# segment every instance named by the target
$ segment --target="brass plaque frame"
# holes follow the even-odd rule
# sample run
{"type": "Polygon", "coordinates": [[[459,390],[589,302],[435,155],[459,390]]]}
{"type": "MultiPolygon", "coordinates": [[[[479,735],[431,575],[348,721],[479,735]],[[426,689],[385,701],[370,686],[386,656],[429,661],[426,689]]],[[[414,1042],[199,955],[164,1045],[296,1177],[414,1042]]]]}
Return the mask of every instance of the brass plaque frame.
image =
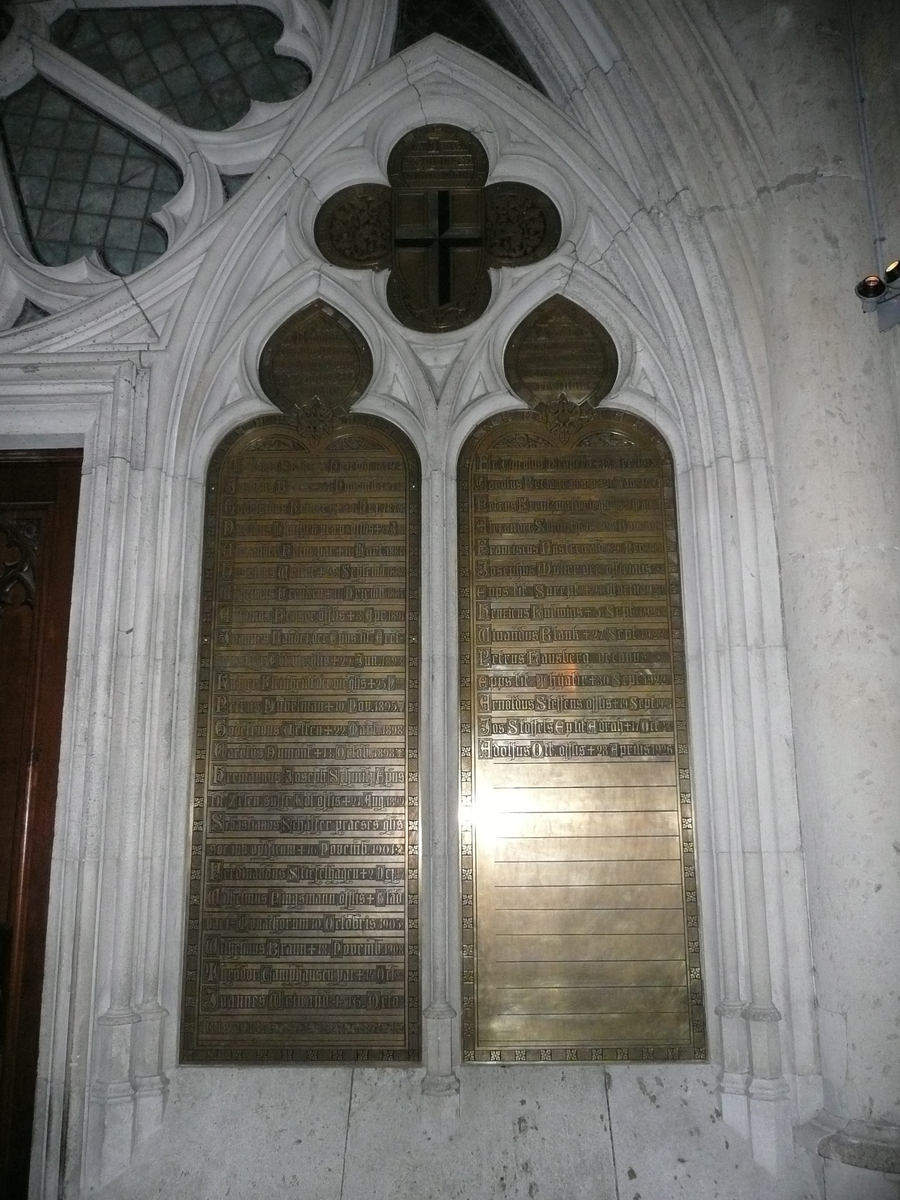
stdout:
{"type": "Polygon", "coordinates": [[[350,415],[324,434],[284,417],[262,417],[232,433],[217,449],[209,469],[205,525],[191,856],[188,889],[181,1061],[189,1063],[405,1063],[419,1061],[421,1032],[418,942],[418,725],[420,474],[417,453],[403,433],[376,417],[350,415]]]}
{"type": "Polygon", "coordinates": [[[651,426],[630,414],[559,402],[489,419],[466,441],[459,464],[460,713],[460,834],[463,1057],[472,1062],[591,1062],[705,1059],[706,1047],[673,468],[667,446],[651,426]]]}

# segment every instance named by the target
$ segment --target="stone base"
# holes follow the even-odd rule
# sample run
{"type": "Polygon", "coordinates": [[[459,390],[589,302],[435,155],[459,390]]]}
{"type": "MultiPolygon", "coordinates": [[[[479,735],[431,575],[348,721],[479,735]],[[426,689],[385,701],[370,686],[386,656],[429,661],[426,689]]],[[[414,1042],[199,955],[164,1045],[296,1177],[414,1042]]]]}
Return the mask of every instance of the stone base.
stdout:
{"type": "Polygon", "coordinates": [[[857,1121],[853,1121],[821,1140],[818,1147],[818,1153],[827,1160],[833,1160],[852,1167],[900,1177],[900,1131],[897,1127],[857,1121]]]}
{"type": "Polygon", "coordinates": [[[812,1162],[820,1194],[828,1200],[900,1200],[900,1131],[896,1127],[855,1121],[842,1125],[828,1113],[820,1112],[814,1120],[795,1129],[795,1139],[799,1147],[805,1149],[812,1162]]]}

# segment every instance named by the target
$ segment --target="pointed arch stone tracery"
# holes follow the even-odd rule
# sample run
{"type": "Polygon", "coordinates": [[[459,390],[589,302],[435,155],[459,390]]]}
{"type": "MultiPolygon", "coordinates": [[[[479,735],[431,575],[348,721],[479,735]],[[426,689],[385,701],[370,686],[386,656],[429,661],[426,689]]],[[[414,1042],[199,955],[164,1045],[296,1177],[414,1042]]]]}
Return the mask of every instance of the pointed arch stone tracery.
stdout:
{"type": "MultiPolygon", "coordinates": [[[[459,975],[455,950],[456,769],[443,732],[454,722],[458,692],[451,652],[457,633],[453,606],[456,522],[452,491],[459,448],[484,417],[518,408],[501,370],[506,342],[522,318],[553,294],[579,303],[612,330],[623,360],[611,402],[662,430],[674,459],[684,573],[687,672],[697,751],[698,865],[703,892],[705,965],[712,1060],[722,1073],[727,1118],[748,1133],[754,1124],[789,1130],[788,1076],[812,1071],[802,1015],[811,1005],[811,986],[787,969],[783,928],[806,923],[802,897],[785,891],[761,860],[760,831],[792,819],[795,791],[788,763],[774,749],[786,700],[773,519],[762,429],[740,338],[718,302],[726,293],[710,238],[675,205],[663,210],[642,201],[625,177],[639,178],[646,154],[637,134],[614,119],[621,171],[554,104],[458,46],[433,36],[388,59],[388,3],[377,0],[356,28],[339,2],[325,59],[332,67],[262,173],[173,260],[170,291],[162,267],[149,272],[135,295],[148,312],[160,304],[161,356],[150,366],[110,368],[109,396],[118,423],[108,449],[117,496],[128,498],[127,521],[154,550],[159,583],[137,632],[162,706],[180,730],[191,707],[196,621],[201,604],[196,555],[202,520],[202,479],[217,441],[243,421],[272,411],[256,383],[256,356],[268,337],[299,305],[320,298],[349,316],[372,344],[374,383],[354,408],[393,421],[417,447],[423,470],[422,708],[420,770],[429,783],[422,816],[423,870],[423,1054],[426,1091],[448,1096],[457,1088],[459,975]],[[383,279],[363,272],[354,278],[321,260],[312,237],[312,213],[337,188],[384,178],[390,147],[423,122],[451,122],[477,134],[504,176],[543,182],[562,215],[562,244],[552,257],[498,283],[484,315],[463,331],[429,336],[402,330],[387,313],[383,279]],[[793,1039],[783,1036],[782,1012],[794,1015],[793,1039]],[[129,476],[148,483],[129,492],[129,476]],[[138,447],[127,464],[121,446],[138,447]]],[[[144,851],[98,881],[101,906],[110,912],[133,872],[141,881],[140,929],[162,929],[159,943],[138,936],[117,942],[91,912],[53,900],[62,942],[87,937],[125,1002],[100,1023],[78,1078],[91,1098],[90,1119],[75,1111],[69,1145],[87,1145],[84,1178],[110,1179],[161,1117],[161,1100],[176,1059],[172,1017],[181,944],[176,910],[186,872],[183,799],[191,758],[182,737],[164,762],[126,735],[125,716],[111,715],[126,766],[109,775],[107,791],[150,772],[154,788],[129,789],[127,806],[109,809],[145,832],[144,851]],[[137,1117],[119,1121],[124,1095],[137,1117]],[[179,819],[164,819],[169,796],[179,819]],[[131,1062],[141,1065],[141,1092],[131,1062]]],[[[143,344],[149,335],[131,300],[102,295],[91,310],[55,318],[51,329],[7,334],[12,350],[116,345],[131,354],[136,321],[143,344]]],[[[521,0],[532,26],[553,15],[556,55],[580,78],[584,52],[564,32],[557,6],[521,0]]],[[[109,988],[79,975],[72,1003],[80,1021],[102,1009],[109,988]]],[[[69,1012],[62,1013],[48,1078],[67,1073],[69,1012]]],[[[91,633],[72,647],[84,681],[93,678],[91,633]]],[[[76,788],[63,814],[74,829],[93,807],[76,788]]],[[[110,558],[103,590],[118,598],[120,562],[110,558]]],[[[139,699],[145,676],[125,674],[122,690],[139,699]]],[[[661,120],[649,105],[640,115],[663,139],[661,120]]],[[[609,99],[600,86],[589,97],[599,112],[609,99]]],[[[93,481],[99,505],[105,502],[104,480],[93,481]]],[[[96,536],[84,552],[104,558],[96,536]]],[[[109,749],[97,745],[97,761],[109,762],[109,749]]]]}
{"type": "MultiPolygon", "coordinates": [[[[684,499],[682,521],[686,558],[693,585],[686,602],[692,685],[696,690],[700,760],[711,765],[698,784],[703,822],[698,841],[704,847],[709,894],[717,894],[711,867],[718,846],[754,840],[746,819],[736,826],[729,800],[736,786],[726,767],[737,751],[728,744],[740,718],[722,722],[721,712],[752,704],[753,674],[742,639],[745,622],[762,620],[761,598],[733,586],[741,572],[734,554],[717,549],[728,542],[723,527],[738,512],[750,538],[763,552],[773,539],[765,468],[758,456],[764,440],[754,410],[736,402],[746,391],[742,348],[706,303],[710,288],[716,290],[715,256],[708,245],[690,246],[697,227],[649,214],[567,121],[562,123],[545,100],[517,95],[506,100],[496,78],[482,100],[474,103],[489,72],[464,52],[433,37],[403,53],[406,70],[416,86],[417,102],[431,121],[481,109],[480,121],[501,131],[500,147],[513,156],[547,156],[576,196],[575,241],[582,240],[577,253],[529,269],[523,288],[499,290],[486,315],[452,351],[443,386],[467,383],[450,408],[435,409],[429,396],[392,394],[388,366],[377,394],[359,403],[383,414],[393,410],[404,426],[415,411],[417,436],[432,470],[453,472],[452,459],[440,446],[457,446],[481,413],[508,407],[493,330],[510,327],[502,315],[508,305],[521,311],[525,294],[570,294],[626,330],[638,349],[618,383],[620,404],[668,429],[684,499]],[[699,630],[723,628],[726,641],[714,649],[699,630]],[[466,103],[458,107],[451,78],[467,83],[466,103]],[[725,673],[706,656],[718,657],[733,636],[725,673]],[[728,347],[726,358],[711,352],[710,329],[717,346],[728,347]],[[750,507],[744,478],[756,475],[750,507]],[[736,694],[731,687],[732,676],[744,680],[736,694]]],[[[711,1029],[712,1053],[724,1066],[734,1122],[746,1121],[747,1080],[784,1077],[773,989],[790,988],[778,941],[766,933],[766,911],[775,927],[782,921],[781,898],[771,894],[753,866],[735,914],[730,901],[710,904],[706,920],[722,915],[707,937],[712,997],[724,1015],[722,1030],[711,1029]],[[762,1003],[744,1008],[751,961],[758,965],[771,958],[770,966],[752,984],[762,1003]],[[751,1064],[747,1019],[765,1024],[767,1038],[754,1040],[756,1065],[751,1064]]],[[[401,125],[406,83],[388,62],[383,68],[380,131],[401,125]]],[[[405,361],[409,366],[394,380],[416,378],[421,342],[383,327],[384,362],[405,361]]],[[[740,776],[766,797],[772,763],[744,758],[740,776]]],[[[788,1093],[785,1085],[767,1089],[761,1104],[786,1104],[788,1093]]],[[[454,788],[449,778],[434,798],[438,812],[448,803],[454,788]]],[[[384,297],[375,286],[363,302],[374,314],[384,297]]],[[[433,563],[435,586],[446,587],[447,571],[433,563]]],[[[445,501],[433,493],[435,512],[445,512],[445,501]]],[[[372,127],[370,108],[360,132],[372,127]]],[[[442,693],[435,712],[447,705],[442,693]]]]}

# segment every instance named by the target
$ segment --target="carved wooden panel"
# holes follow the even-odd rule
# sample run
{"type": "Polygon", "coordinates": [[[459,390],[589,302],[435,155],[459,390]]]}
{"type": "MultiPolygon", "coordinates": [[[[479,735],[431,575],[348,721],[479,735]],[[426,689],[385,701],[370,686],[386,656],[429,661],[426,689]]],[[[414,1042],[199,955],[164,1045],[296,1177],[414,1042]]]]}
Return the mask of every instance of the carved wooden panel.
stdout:
{"type": "Polygon", "coordinates": [[[81,451],[12,452],[0,457],[0,804],[0,1172],[9,1200],[26,1200],[28,1181],[36,1080],[44,953],[69,618],[81,461],[81,451]]]}

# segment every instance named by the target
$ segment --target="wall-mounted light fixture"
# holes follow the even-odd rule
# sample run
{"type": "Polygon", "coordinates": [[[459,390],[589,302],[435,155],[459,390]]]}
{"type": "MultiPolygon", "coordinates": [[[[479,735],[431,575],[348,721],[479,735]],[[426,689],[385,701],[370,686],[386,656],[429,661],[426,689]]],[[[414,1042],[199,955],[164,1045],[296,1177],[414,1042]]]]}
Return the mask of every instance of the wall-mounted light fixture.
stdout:
{"type": "Polygon", "coordinates": [[[885,270],[883,278],[876,274],[868,275],[856,285],[855,291],[862,303],[863,312],[877,311],[879,331],[884,332],[900,322],[900,260],[895,260],[889,264],[885,270]]]}

